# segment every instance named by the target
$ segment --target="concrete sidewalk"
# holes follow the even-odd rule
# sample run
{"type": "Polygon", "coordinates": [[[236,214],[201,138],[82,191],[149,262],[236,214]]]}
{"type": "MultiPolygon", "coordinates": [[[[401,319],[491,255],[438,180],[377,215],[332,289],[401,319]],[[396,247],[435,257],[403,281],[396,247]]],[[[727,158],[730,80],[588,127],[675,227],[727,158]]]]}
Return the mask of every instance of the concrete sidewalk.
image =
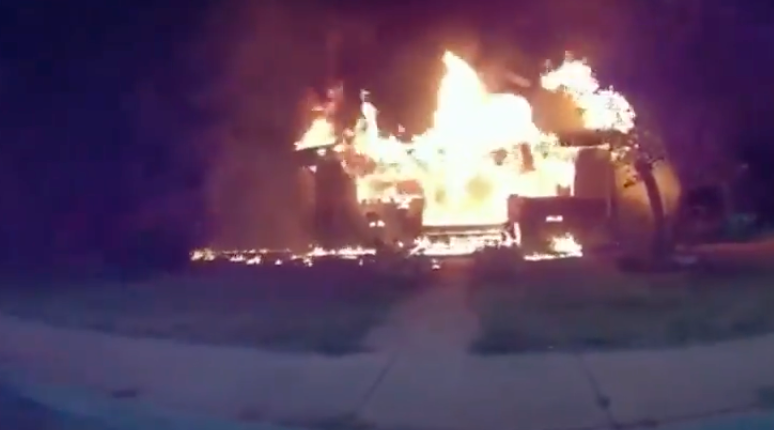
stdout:
{"type": "Polygon", "coordinates": [[[324,425],[329,428],[367,426],[383,429],[542,429],[611,428],[615,425],[650,426],[677,421],[680,426],[715,414],[774,407],[774,336],[675,350],[577,354],[541,354],[491,358],[428,351],[421,354],[365,354],[338,358],[273,354],[249,349],[198,346],[158,340],[121,338],[94,332],[61,329],[0,316],[0,367],[24,387],[74,387],[90,395],[124,405],[145,405],[182,414],[193,413],[232,422],[248,423],[274,423],[306,427],[324,425]]]}
{"type": "Polygon", "coordinates": [[[21,380],[17,377],[5,375],[0,380],[0,426],[4,429],[19,430],[26,429],[49,430],[295,430],[291,428],[265,423],[243,423],[207,417],[200,414],[182,413],[160,409],[151,404],[139,402],[131,404],[76,388],[36,384],[21,380]]]}
{"type": "Polygon", "coordinates": [[[683,422],[673,423],[657,427],[663,430],[742,430],[769,430],[774,429],[774,412],[763,413],[756,412],[742,415],[733,415],[696,420],[689,422],[683,422]]]}

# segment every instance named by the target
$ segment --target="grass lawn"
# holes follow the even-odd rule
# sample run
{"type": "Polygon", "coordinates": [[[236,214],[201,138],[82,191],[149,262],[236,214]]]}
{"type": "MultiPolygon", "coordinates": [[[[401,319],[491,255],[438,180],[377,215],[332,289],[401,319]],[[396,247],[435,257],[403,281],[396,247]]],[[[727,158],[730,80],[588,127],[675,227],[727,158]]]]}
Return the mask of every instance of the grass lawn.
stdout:
{"type": "Polygon", "coordinates": [[[370,329],[381,322],[393,305],[412,293],[419,283],[375,273],[372,269],[336,263],[332,266],[307,268],[239,266],[202,268],[185,275],[165,276],[139,282],[96,281],[75,283],[50,283],[0,288],[0,312],[25,318],[40,320],[58,326],[85,328],[132,336],[171,338],[198,343],[251,346],[290,352],[315,352],[327,354],[344,354],[362,351],[361,342],[370,329]]]}
{"type": "Polygon", "coordinates": [[[528,265],[505,281],[472,283],[470,290],[470,305],[480,317],[482,331],[472,348],[477,353],[494,354],[555,350],[613,349],[637,347],[661,347],[717,341],[774,331],[774,245],[750,245],[709,247],[699,251],[711,262],[708,269],[679,273],[623,273],[610,264],[583,259],[539,262],[528,265]]]}

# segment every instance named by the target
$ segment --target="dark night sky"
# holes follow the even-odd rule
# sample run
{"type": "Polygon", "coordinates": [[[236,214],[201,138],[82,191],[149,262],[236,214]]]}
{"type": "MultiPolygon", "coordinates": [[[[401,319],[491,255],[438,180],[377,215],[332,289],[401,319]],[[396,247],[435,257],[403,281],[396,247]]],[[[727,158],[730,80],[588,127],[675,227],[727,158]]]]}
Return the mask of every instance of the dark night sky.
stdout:
{"type": "Polygon", "coordinates": [[[418,130],[427,123],[440,70],[437,56],[443,46],[456,49],[485,71],[499,64],[529,76],[537,76],[545,59],[559,60],[567,49],[589,58],[603,80],[628,93],[648,127],[659,131],[686,181],[700,180],[725,160],[744,155],[757,162],[771,158],[771,114],[774,30],[766,3],[713,0],[569,0],[391,1],[251,1],[165,0],[132,2],[27,0],[1,3],[0,12],[0,178],[4,191],[0,235],[8,245],[0,257],[21,259],[33,252],[57,259],[63,254],[106,253],[122,247],[139,231],[159,229],[173,233],[182,244],[201,244],[214,238],[276,244],[302,236],[292,215],[300,198],[289,152],[300,126],[300,102],[311,87],[319,91],[334,74],[352,88],[369,87],[386,117],[418,130]],[[332,56],[331,34],[341,35],[337,53],[332,56]]]}

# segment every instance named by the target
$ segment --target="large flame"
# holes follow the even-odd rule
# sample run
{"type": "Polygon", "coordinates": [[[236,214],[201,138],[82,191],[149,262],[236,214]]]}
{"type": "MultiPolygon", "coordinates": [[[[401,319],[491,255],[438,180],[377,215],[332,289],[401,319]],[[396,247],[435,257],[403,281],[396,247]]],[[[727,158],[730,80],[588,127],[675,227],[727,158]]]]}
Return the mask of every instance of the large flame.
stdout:
{"type": "MultiPolygon", "coordinates": [[[[348,172],[355,180],[358,200],[362,203],[378,201],[406,204],[416,199],[424,199],[423,225],[427,226],[484,225],[504,224],[507,220],[507,196],[542,197],[573,194],[577,148],[561,147],[555,135],[541,131],[533,122],[531,103],[519,95],[490,93],[485,87],[475,70],[455,54],[447,52],[442,56],[447,71],[440,84],[433,126],[427,131],[406,141],[380,132],[377,121],[377,108],[367,100],[367,91],[362,94],[361,118],[355,129],[338,138],[332,125],[326,117],[317,118],[295,148],[330,148],[336,152],[348,172]]],[[[550,91],[561,91],[569,95],[581,111],[584,124],[588,129],[613,129],[627,133],[633,126],[634,113],[626,99],[611,89],[601,89],[590,67],[582,61],[567,59],[560,67],[541,76],[541,86],[550,91]]]]}
{"type": "MultiPolygon", "coordinates": [[[[474,235],[450,237],[448,241],[436,241],[420,236],[409,249],[409,255],[448,256],[471,254],[488,245],[508,246],[521,241],[519,224],[514,224],[514,237],[503,239],[500,227],[508,220],[507,201],[509,196],[542,197],[573,194],[577,149],[561,146],[557,136],[540,130],[533,121],[531,104],[519,95],[490,93],[474,70],[458,56],[448,52],[442,57],[447,71],[440,83],[432,127],[424,133],[409,139],[400,140],[379,130],[376,107],[368,101],[368,92],[362,92],[361,118],[354,129],[338,132],[332,120],[342,96],[342,86],[332,89],[325,104],[314,109],[319,114],[296,144],[296,150],[315,149],[321,154],[332,151],[355,182],[358,201],[362,203],[386,202],[404,206],[415,200],[424,200],[423,226],[479,226],[474,235]]],[[[635,113],[624,96],[610,88],[602,88],[586,62],[567,58],[561,66],[542,75],[540,84],[545,90],[562,92],[572,99],[580,111],[586,129],[628,132],[634,127],[635,113]]],[[[353,259],[375,254],[373,248],[347,248],[332,250],[315,248],[300,253],[259,250],[235,251],[195,250],[190,257],[195,261],[209,261],[221,259],[248,264],[281,264],[300,261],[311,266],[316,258],[332,256],[353,259]]],[[[525,254],[524,259],[529,261],[582,256],[582,247],[570,234],[552,238],[547,253],[525,254]]],[[[546,221],[561,221],[561,217],[551,216],[546,221]]]]}

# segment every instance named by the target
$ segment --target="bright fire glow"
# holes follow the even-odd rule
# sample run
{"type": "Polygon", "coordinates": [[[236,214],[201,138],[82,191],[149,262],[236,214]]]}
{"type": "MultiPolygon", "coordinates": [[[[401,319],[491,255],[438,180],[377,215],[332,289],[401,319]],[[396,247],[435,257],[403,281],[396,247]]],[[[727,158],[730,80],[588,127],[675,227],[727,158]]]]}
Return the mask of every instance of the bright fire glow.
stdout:
{"type": "MultiPolygon", "coordinates": [[[[557,136],[541,131],[533,121],[531,104],[519,95],[489,93],[474,69],[457,56],[447,51],[442,58],[447,71],[440,83],[432,127],[424,133],[404,141],[379,131],[376,107],[368,101],[367,92],[362,93],[361,118],[355,128],[337,137],[327,117],[317,118],[296,145],[297,149],[330,147],[335,150],[346,170],[355,179],[358,201],[363,202],[376,201],[403,204],[415,199],[424,199],[423,226],[502,225],[507,221],[507,199],[511,194],[526,197],[545,197],[573,194],[577,148],[560,147],[557,136]]],[[[550,91],[561,91],[569,95],[581,111],[584,124],[588,129],[613,129],[627,133],[632,127],[635,114],[625,98],[611,89],[602,89],[589,66],[585,62],[568,58],[561,66],[541,76],[541,86],[550,91]]],[[[318,109],[323,112],[333,111],[329,107],[318,109]]]]}
{"type": "Polygon", "coordinates": [[[577,242],[573,236],[569,234],[565,234],[565,235],[554,238],[551,241],[550,248],[552,252],[543,254],[533,254],[525,256],[525,260],[532,261],[547,260],[551,259],[564,258],[581,257],[583,254],[582,246],[577,242]]]}
{"type": "MultiPolygon", "coordinates": [[[[402,140],[379,130],[377,108],[368,101],[368,91],[361,92],[361,117],[354,129],[337,132],[333,122],[333,115],[342,97],[342,87],[332,90],[325,105],[315,108],[318,116],[295,145],[297,150],[316,148],[321,155],[331,150],[355,182],[357,197],[361,203],[388,202],[403,206],[414,200],[424,200],[422,219],[423,226],[504,226],[508,217],[507,201],[509,196],[544,197],[574,194],[576,148],[561,146],[556,135],[542,131],[534,124],[531,104],[520,95],[489,93],[475,70],[458,56],[447,51],[442,58],[447,72],[440,82],[432,127],[423,134],[402,140]]],[[[567,58],[559,67],[542,74],[540,81],[545,90],[567,94],[579,108],[585,128],[595,130],[615,130],[627,134],[634,126],[635,113],[625,97],[611,88],[602,88],[589,65],[583,61],[567,58]]],[[[281,258],[261,250],[216,252],[208,249],[194,251],[191,260],[204,261],[222,259],[249,264],[282,264],[286,261],[301,261],[310,266],[316,258],[329,256],[358,260],[376,252],[368,248],[349,248],[334,250],[316,248],[306,253],[284,253],[281,258]]],[[[521,233],[515,224],[516,238],[502,239],[498,231],[472,236],[451,237],[443,241],[419,238],[408,253],[439,257],[471,254],[486,247],[511,245],[512,241],[519,242],[521,233]]],[[[524,259],[533,261],[582,255],[582,248],[570,234],[552,239],[549,253],[526,255],[524,259]]],[[[546,222],[563,222],[562,216],[549,216],[546,222]]]]}

